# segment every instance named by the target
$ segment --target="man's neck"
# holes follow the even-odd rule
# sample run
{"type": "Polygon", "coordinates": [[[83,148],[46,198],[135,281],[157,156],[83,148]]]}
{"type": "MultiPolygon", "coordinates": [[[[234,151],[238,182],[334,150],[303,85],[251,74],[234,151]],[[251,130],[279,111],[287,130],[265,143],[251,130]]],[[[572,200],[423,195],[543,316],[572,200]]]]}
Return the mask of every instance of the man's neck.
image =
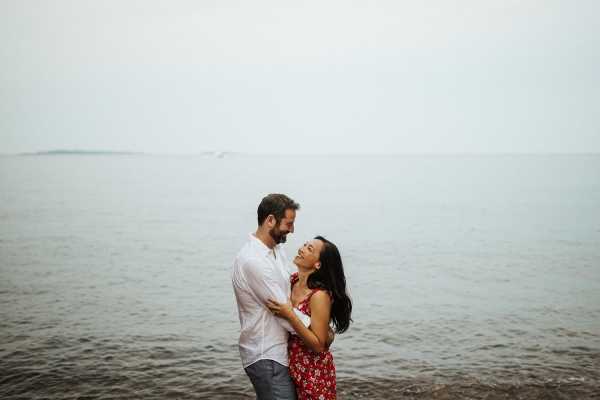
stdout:
{"type": "Polygon", "coordinates": [[[255,233],[255,236],[269,248],[272,249],[274,248],[276,244],[275,242],[269,233],[259,227],[255,233]]]}

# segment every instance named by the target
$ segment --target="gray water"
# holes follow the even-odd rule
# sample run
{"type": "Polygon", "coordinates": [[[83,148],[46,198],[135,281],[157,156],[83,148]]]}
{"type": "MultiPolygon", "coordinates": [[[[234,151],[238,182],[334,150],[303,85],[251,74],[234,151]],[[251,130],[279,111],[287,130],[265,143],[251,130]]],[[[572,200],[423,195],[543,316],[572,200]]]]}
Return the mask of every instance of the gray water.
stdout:
{"type": "Polygon", "coordinates": [[[256,206],[264,193],[285,192],[302,205],[286,248],[290,255],[308,238],[320,233],[336,243],[341,251],[354,304],[353,325],[333,344],[341,394],[348,398],[367,382],[376,387],[362,397],[377,398],[418,381],[459,386],[474,381],[488,388],[503,384],[516,388],[529,384],[585,385],[583,397],[598,395],[600,372],[600,155],[548,156],[253,156],[231,155],[219,159],[209,156],[60,155],[0,157],[0,398],[249,398],[252,392],[237,353],[238,320],[229,275],[233,258],[256,224],[256,206]]]}

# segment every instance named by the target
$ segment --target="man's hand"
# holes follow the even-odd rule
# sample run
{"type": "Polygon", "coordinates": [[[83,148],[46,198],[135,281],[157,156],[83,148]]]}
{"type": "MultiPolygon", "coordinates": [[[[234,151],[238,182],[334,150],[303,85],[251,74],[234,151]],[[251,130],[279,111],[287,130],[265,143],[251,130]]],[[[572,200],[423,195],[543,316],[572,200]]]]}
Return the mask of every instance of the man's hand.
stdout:
{"type": "Polygon", "coordinates": [[[328,336],[326,346],[327,349],[329,349],[331,344],[333,343],[335,337],[335,333],[331,327],[331,325],[328,329],[328,336]]]}
{"type": "Polygon", "coordinates": [[[268,298],[266,306],[275,316],[283,318],[289,321],[293,318],[294,314],[293,309],[291,302],[285,303],[279,303],[276,301],[268,298]]]}

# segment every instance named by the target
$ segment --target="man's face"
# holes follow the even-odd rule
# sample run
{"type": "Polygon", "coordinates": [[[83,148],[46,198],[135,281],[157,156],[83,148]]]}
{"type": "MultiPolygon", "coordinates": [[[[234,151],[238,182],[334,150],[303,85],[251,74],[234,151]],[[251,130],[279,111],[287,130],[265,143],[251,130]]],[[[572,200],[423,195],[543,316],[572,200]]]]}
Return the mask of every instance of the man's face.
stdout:
{"type": "Polygon", "coordinates": [[[270,236],[272,237],[276,244],[285,243],[287,238],[286,237],[288,233],[294,233],[294,225],[296,213],[295,210],[287,209],[284,216],[279,223],[272,228],[269,232],[270,236]]]}

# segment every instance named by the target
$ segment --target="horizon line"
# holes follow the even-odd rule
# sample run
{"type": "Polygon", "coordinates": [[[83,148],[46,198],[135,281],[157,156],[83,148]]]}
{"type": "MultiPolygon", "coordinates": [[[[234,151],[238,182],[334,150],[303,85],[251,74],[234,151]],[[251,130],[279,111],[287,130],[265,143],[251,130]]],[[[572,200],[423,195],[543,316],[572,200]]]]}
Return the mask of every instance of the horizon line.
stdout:
{"type": "Polygon", "coordinates": [[[600,155],[600,151],[549,152],[529,151],[500,151],[496,152],[486,151],[441,151],[389,152],[323,152],[316,153],[300,152],[296,153],[282,152],[263,152],[241,151],[217,150],[206,150],[190,153],[179,152],[165,153],[151,151],[121,150],[91,149],[52,149],[50,150],[44,150],[27,152],[5,153],[0,153],[0,156],[32,156],[55,155],[134,155],[157,156],[208,156],[212,155],[222,157],[226,155],[235,156],[235,155],[262,156],[482,156],[533,155],[600,155]]]}

